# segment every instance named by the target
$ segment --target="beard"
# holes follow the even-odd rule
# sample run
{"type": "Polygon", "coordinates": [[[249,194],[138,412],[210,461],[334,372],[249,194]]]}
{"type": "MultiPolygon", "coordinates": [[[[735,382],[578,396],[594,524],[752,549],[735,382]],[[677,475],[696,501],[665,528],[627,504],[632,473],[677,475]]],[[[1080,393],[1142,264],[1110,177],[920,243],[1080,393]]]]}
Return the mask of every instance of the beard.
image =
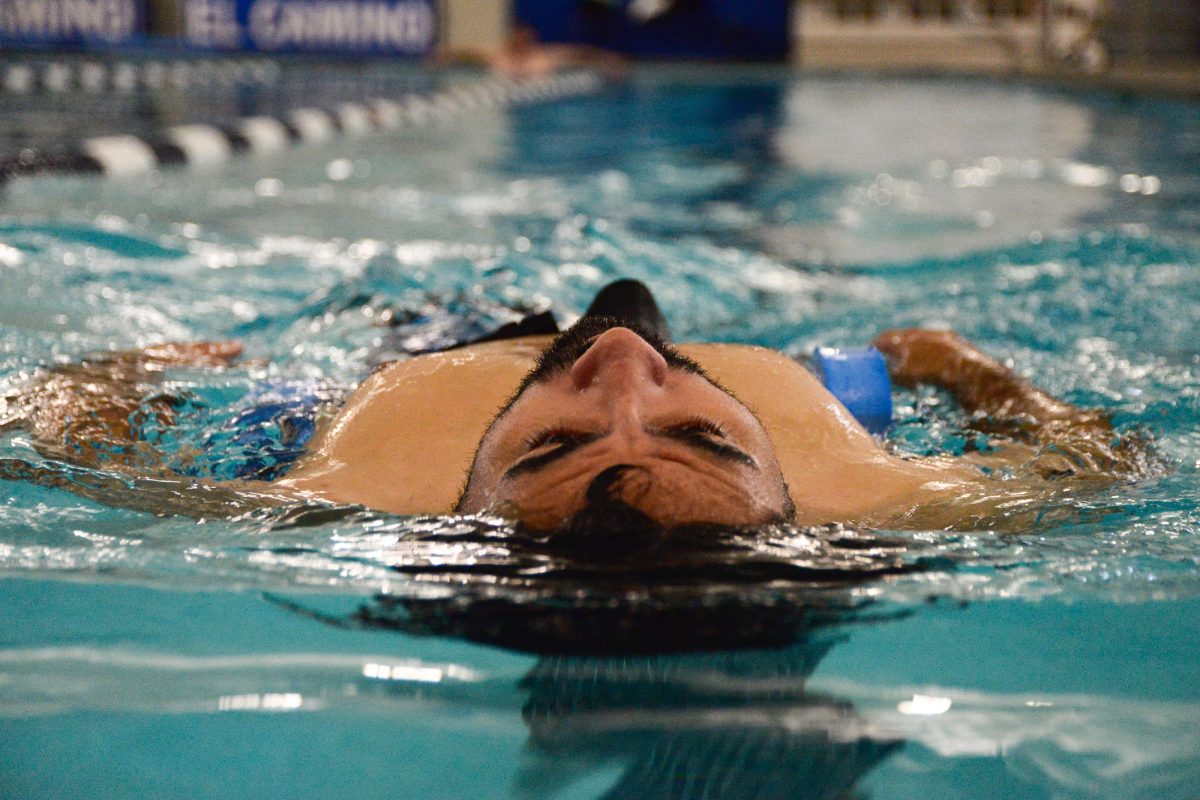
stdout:
{"type": "Polygon", "coordinates": [[[567,330],[557,336],[540,356],[536,365],[523,379],[514,397],[518,397],[530,386],[543,382],[571,368],[575,363],[591,346],[596,337],[613,328],[622,327],[633,331],[665,359],[668,367],[707,377],[699,364],[681,354],[655,332],[638,323],[611,317],[589,315],[582,318],[567,330]]]}

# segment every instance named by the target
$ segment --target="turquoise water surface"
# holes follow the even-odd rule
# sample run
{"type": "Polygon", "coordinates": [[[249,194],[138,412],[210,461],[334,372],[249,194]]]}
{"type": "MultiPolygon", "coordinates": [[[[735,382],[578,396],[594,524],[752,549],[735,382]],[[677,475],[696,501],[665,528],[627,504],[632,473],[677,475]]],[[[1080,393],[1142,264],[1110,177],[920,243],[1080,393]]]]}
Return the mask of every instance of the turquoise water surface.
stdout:
{"type": "MultiPolygon", "coordinates": [[[[206,521],[121,510],[48,485],[66,481],[106,491],[117,477],[44,459],[19,428],[0,434],[0,609],[0,797],[423,798],[566,797],[1178,798],[1200,796],[1200,208],[1200,106],[1178,102],[1041,90],[1014,83],[647,71],[595,95],[247,160],[204,174],[166,173],[127,183],[61,177],[9,183],[0,195],[0,396],[18,391],[40,365],[168,340],[240,339],[246,358],[230,371],[177,370],[166,377],[188,412],[169,440],[176,469],[227,477],[242,454],[224,427],[263,385],[301,381],[339,395],[395,347],[395,324],[441,306],[551,309],[568,321],[608,279],[635,276],[654,288],[679,338],[758,343],[801,355],[817,344],[858,345],[891,326],[951,326],[1059,397],[1110,410],[1119,429],[1153,439],[1155,476],[1054,501],[1040,525],[1013,534],[779,529],[763,539],[702,543],[674,561],[594,556],[515,538],[502,523],[298,508],[206,521]]],[[[894,447],[916,455],[961,450],[967,420],[943,393],[898,392],[894,447]]]]}

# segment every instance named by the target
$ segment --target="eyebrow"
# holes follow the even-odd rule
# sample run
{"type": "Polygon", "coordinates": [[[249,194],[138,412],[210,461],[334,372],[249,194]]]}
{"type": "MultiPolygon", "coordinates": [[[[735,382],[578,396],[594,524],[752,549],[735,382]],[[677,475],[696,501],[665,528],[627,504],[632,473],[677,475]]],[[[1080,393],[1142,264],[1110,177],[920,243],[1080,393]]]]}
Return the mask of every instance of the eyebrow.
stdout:
{"type": "MultiPolygon", "coordinates": [[[[757,460],[737,447],[713,440],[684,428],[653,428],[648,431],[653,436],[666,438],[726,462],[750,467],[756,470],[760,469],[757,460]]],[[[545,469],[584,446],[598,440],[608,434],[587,434],[560,444],[549,452],[524,459],[507,470],[503,477],[507,479],[536,473],[545,469]]]]}

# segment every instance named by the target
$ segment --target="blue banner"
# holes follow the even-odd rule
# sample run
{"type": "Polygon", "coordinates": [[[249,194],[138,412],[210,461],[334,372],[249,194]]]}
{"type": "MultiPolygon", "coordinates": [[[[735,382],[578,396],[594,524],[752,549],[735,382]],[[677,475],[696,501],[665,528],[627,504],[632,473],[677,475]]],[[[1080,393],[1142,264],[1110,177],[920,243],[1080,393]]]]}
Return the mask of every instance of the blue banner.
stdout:
{"type": "Polygon", "coordinates": [[[184,38],[190,45],[201,48],[279,53],[380,54],[423,59],[434,51],[437,34],[437,16],[434,0],[183,0],[184,38]]]}
{"type": "Polygon", "coordinates": [[[145,12],[143,0],[0,0],[0,41],[37,45],[108,45],[128,43],[138,37],[143,31],[145,12]]]}
{"type": "Polygon", "coordinates": [[[514,17],[519,23],[533,28],[543,41],[584,43],[639,57],[722,59],[750,61],[773,61],[787,59],[790,43],[789,0],[514,0],[514,17]]]}

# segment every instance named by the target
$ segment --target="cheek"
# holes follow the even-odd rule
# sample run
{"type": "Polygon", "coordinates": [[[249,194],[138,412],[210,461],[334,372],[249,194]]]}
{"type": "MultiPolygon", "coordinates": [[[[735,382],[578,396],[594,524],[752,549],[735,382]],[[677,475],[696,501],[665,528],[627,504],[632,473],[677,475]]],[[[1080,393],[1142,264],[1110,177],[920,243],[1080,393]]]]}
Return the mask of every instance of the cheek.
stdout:
{"type": "Polygon", "coordinates": [[[497,490],[501,472],[495,455],[487,449],[486,445],[481,445],[472,462],[467,479],[467,490],[459,509],[467,513],[475,513],[493,508],[499,500],[497,490]]]}

